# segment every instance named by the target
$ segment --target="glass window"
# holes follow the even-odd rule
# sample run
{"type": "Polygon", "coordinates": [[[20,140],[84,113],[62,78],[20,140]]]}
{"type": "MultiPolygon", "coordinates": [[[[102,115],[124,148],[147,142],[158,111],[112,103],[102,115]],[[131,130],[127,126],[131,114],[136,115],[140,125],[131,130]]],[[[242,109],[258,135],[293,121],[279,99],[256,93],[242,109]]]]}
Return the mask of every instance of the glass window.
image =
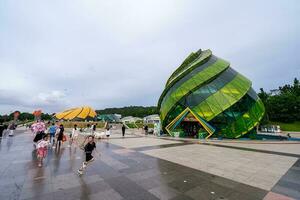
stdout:
{"type": "Polygon", "coordinates": [[[256,93],[253,89],[252,87],[248,92],[248,94],[252,99],[257,100],[258,98],[257,94],[256,93]]]}
{"type": "Polygon", "coordinates": [[[198,105],[208,97],[215,93],[231,81],[232,81],[237,74],[238,73],[234,70],[230,68],[228,68],[216,78],[206,85],[204,86],[199,86],[201,87],[197,89],[192,92],[192,93],[185,97],[187,103],[189,107],[194,107],[198,105]]]}
{"type": "Polygon", "coordinates": [[[255,101],[249,94],[254,89],[250,89],[248,93],[239,101],[235,104],[227,109],[226,110],[209,121],[209,123],[218,128],[219,133],[217,134],[222,134],[228,137],[234,138],[246,133],[252,129],[257,123],[261,118],[263,116],[264,110],[263,104],[261,104],[261,100],[255,101]]]}
{"type": "MultiPolygon", "coordinates": [[[[212,52],[209,50],[208,50],[201,52],[191,53],[184,61],[175,71],[171,76],[167,82],[167,85],[174,80],[179,77],[183,74],[190,70],[192,70],[200,65],[203,65],[203,62],[212,57],[212,52]]],[[[214,56],[213,56],[213,57],[217,58],[214,56]]]]}
{"type": "MultiPolygon", "coordinates": [[[[229,63],[221,59],[218,59],[214,64],[207,66],[207,68],[199,73],[192,77],[191,78],[193,79],[188,79],[181,85],[177,85],[177,83],[172,87],[176,88],[176,90],[171,93],[167,92],[162,102],[161,107],[167,107],[165,108],[167,112],[182,98],[187,94],[194,89],[198,87],[206,81],[204,80],[208,80],[219,73],[220,73],[227,68],[228,68],[229,64],[229,63]],[[212,73],[208,73],[208,75],[204,72],[209,71],[214,72],[212,73]],[[170,95],[172,95],[173,99],[172,100],[170,99],[170,95]],[[176,94],[174,99],[173,93],[177,93],[176,94]],[[178,92],[177,94],[178,90],[182,90],[179,93],[178,92]],[[170,103],[169,101],[173,101],[174,102],[170,103]],[[183,91],[181,87],[185,89],[183,91]],[[206,74],[206,76],[202,75],[206,74]]],[[[182,80],[186,79],[187,76],[177,82],[180,82],[182,80]]],[[[166,116],[162,115],[163,119],[166,116]]]]}

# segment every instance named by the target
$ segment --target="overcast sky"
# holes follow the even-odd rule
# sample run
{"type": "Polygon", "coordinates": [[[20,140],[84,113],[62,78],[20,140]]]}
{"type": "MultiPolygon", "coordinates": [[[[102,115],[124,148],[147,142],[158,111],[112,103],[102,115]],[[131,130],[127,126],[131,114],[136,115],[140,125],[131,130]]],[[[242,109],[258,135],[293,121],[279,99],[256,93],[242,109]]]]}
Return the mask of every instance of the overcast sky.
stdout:
{"type": "Polygon", "coordinates": [[[30,111],[40,108],[45,112],[57,112],[69,107],[89,105],[97,109],[135,105],[156,105],[159,97],[169,76],[191,52],[200,49],[211,49],[215,55],[229,61],[232,67],[250,79],[256,91],[262,87],[268,90],[290,82],[300,75],[300,0],[251,0],[247,1],[235,0],[178,1],[172,0],[112,0],[64,1],[60,0],[38,1],[21,1],[1,0],[0,6],[0,114],[7,113],[15,110],[30,111]]]}

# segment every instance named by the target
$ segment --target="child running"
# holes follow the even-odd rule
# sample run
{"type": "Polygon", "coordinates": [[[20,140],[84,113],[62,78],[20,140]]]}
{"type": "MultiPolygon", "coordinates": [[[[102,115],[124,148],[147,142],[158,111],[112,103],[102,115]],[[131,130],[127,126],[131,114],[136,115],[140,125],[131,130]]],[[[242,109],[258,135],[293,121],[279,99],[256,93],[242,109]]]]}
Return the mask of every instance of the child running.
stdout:
{"type": "Polygon", "coordinates": [[[49,143],[48,139],[48,135],[44,135],[42,140],[40,140],[37,144],[37,152],[38,164],[39,162],[38,167],[42,167],[43,163],[43,159],[45,158],[47,154],[47,150],[50,143],[49,143]]]}
{"type": "Polygon", "coordinates": [[[94,136],[91,135],[87,137],[83,143],[84,149],[86,155],[86,159],[85,160],[82,164],[82,165],[78,171],[78,174],[81,175],[82,175],[88,164],[89,164],[94,161],[94,157],[92,155],[93,150],[95,150],[99,155],[100,157],[100,153],[96,151],[96,145],[94,141],[94,136]],[[84,144],[87,139],[88,139],[88,141],[86,145],[84,147],[84,144]]]}

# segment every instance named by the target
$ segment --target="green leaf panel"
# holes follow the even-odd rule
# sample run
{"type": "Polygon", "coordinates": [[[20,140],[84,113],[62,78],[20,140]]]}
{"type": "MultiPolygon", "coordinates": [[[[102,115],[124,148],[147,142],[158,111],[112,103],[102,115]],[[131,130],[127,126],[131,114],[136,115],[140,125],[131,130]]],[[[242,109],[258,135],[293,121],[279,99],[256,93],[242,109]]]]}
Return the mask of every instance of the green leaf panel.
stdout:
{"type": "Polygon", "coordinates": [[[214,105],[218,104],[220,108],[214,108],[214,112],[210,112],[206,108],[207,113],[204,113],[204,114],[203,118],[207,121],[209,121],[222,112],[241,99],[247,92],[250,88],[251,87],[251,83],[248,79],[243,76],[239,74],[232,80],[232,81],[227,84],[220,90],[210,96],[204,101],[195,107],[190,109],[194,110],[192,111],[196,111],[199,109],[203,110],[203,106],[205,109],[207,106],[214,107],[214,105]],[[237,83],[241,85],[243,85],[240,90],[238,90],[232,86],[237,83]]]}
{"type": "Polygon", "coordinates": [[[183,97],[189,92],[194,89],[198,87],[213,77],[217,75],[229,67],[229,63],[225,60],[219,59],[219,60],[207,68],[200,72],[190,79],[189,79],[185,82],[179,87],[170,95],[165,97],[166,98],[162,101],[161,108],[161,116],[162,120],[163,120],[172,107],[183,97]]]}

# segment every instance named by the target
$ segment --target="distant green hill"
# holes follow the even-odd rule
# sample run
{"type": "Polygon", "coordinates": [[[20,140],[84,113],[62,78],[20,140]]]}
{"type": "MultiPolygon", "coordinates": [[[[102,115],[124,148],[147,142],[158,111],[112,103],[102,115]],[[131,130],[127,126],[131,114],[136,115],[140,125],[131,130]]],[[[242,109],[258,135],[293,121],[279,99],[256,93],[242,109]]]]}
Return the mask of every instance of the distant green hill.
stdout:
{"type": "Polygon", "coordinates": [[[108,108],[101,110],[97,110],[95,111],[99,114],[121,114],[122,116],[123,117],[128,116],[141,117],[141,118],[146,116],[154,114],[158,114],[157,107],[155,106],[144,107],[142,106],[127,106],[129,107],[115,108],[108,108]]]}

